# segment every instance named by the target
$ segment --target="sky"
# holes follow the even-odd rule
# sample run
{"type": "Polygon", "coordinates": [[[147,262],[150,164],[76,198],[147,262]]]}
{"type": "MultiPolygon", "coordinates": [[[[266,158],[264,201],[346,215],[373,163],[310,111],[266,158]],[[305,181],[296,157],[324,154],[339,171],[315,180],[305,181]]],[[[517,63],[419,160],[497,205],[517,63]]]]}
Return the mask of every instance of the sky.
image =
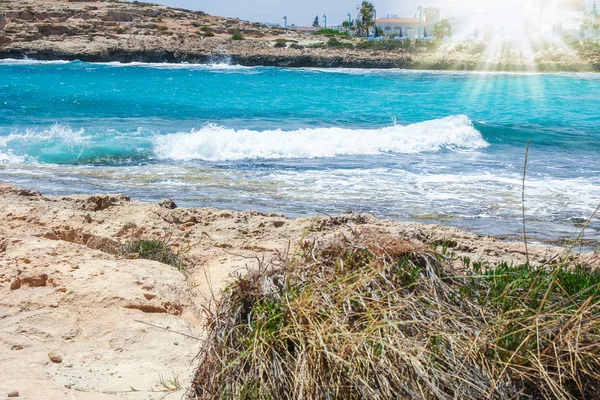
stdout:
{"type": "MultiPolygon", "coordinates": [[[[351,13],[354,20],[361,0],[214,0],[151,0],[152,2],[170,6],[203,11],[213,15],[238,18],[254,22],[275,23],[282,23],[283,17],[288,16],[288,24],[305,25],[311,25],[317,14],[321,23],[322,15],[327,14],[327,25],[340,24],[347,19],[347,14],[351,13]]],[[[411,17],[417,14],[417,5],[425,6],[438,5],[442,0],[371,0],[377,11],[377,17],[384,17],[388,14],[395,14],[405,17],[411,17]]]]}

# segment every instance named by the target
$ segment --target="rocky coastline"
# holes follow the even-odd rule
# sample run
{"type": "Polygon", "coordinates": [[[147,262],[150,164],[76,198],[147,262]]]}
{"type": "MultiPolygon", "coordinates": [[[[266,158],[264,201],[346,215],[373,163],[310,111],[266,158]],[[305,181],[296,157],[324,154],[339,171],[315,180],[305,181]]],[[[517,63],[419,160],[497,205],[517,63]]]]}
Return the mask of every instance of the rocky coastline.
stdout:
{"type": "Polygon", "coordinates": [[[391,68],[470,71],[552,72],[565,71],[579,72],[600,71],[600,54],[577,52],[565,45],[553,44],[528,54],[516,49],[499,52],[493,52],[460,43],[448,43],[435,48],[412,49],[365,46],[362,39],[334,39],[321,35],[311,35],[250,22],[138,2],[128,3],[100,1],[62,1],[47,2],[39,0],[6,0],[0,6],[0,11],[6,15],[6,25],[0,32],[0,59],[77,60],[88,62],[207,63],[224,61],[244,66],[347,68],[391,68]],[[240,35],[241,40],[233,40],[234,35],[240,35]]]}

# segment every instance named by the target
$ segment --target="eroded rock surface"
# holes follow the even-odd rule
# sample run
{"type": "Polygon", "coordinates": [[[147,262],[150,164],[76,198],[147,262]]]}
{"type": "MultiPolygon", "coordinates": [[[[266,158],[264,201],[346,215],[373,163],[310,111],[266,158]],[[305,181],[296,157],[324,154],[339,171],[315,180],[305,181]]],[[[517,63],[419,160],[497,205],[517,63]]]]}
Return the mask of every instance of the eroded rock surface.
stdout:
{"type": "MultiPolygon", "coordinates": [[[[367,214],[348,214],[332,217],[290,219],[278,213],[238,212],[213,209],[163,208],[154,203],[142,203],[123,196],[109,196],[111,205],[91,211],[85,205],[105,205],[104,196],[82,196],[48,197],[37,192],[0,184],[0,366],[0,393],[18,391],[23,399],[57,398],[86,399],[180,399],[184,390],[165,391],[158,383],[159,377],[177,376],[186,389],[196,366],[192,361],[198,350],[198,338],[202,337],[202,311],[233,275],[291,252],[302,237],[306,240],[344,240],[351,230],[390,234],[407,240],[415,246],[429,250],[444,248],[455,255],[455,267],[459,270],[464,256],[489,266],[504,261],[522,263],[526,258],[523,243],[509,243],[490,237],[481,237],[453,228],[394,221],[379,221],[367,214]],[[159,239],[168,242],[173,252],[182,252],[186,261],[182,272],[171,266],[139,258],[138,253],[118,255],[114,248],[133,239],[159,239]]],[[[530,257],[534,264],[542,264],[564,253],[564,249],[550,246],[529,245],[530,257]]],[[[596,254],[571,254],[572,261],[598,267],[600,260],[596,254]]]]}

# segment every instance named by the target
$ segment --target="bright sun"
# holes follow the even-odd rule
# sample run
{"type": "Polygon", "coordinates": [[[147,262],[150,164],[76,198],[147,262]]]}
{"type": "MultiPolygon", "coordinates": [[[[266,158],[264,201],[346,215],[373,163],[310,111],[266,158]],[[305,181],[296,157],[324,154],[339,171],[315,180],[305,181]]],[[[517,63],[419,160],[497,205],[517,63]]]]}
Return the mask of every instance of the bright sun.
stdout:
{"type": "Polygon", "coordinates": [[[506,39],[530,38],[550,34],[559,27],[563,29],[577,29],[586,6],[586,0],[445,0],[443,7],[443,17],[453,21],[455,26],[460,26],[459,31],[455,33],[461,36],[479,35],[483,29],[489,34],[506,39]]]}

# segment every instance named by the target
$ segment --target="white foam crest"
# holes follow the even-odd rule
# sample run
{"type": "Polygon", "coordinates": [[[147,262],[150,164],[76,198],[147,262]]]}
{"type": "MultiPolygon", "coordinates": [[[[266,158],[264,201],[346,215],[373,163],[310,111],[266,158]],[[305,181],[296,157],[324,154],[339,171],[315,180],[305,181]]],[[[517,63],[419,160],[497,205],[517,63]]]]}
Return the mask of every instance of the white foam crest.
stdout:
{"type": "Polygon", "coordinates": [[[13,132],[6,136],[0,138],[0,146],[7,146],[12,143],[21,142],[21,143],[32,142],[59,142],[66,145],[80,145],[86,143],[90,137],[85,136],[85,129],[74,130],[70,127],[65,125],[55,124],[50,128],[41,130],[28,128],[23,132],[13,132]]]}
{"type": "MultiPolygon", "coordinates": [[[[487,75],[508,75],[531,76],[546,74],[539,72],[521,72],[499,71],[469,71],[447,70],[425,70],[413,69],[391,68],[351,68],[339,67],[333,68],[313,67],[296,68],[304,72],[343,74],[349,75],[370,76],[408,75],[422,74],[431,75],[456,76],[487,75]]],[[[282,70],[294,72],[295,68],[282,68],[282,70]]]]}
{"type": "Polygon", "coordinates": [[[5,153],[1,151],[0,152],[0,164],[17,164],[24,163],[25,161],[25,157],[15,155],[9,149],[9,151],[5,153]]]}
{"type": "Polygon", "coordinates": [[[0,65],[59,65],[68,64],[73,61],[61,60],[51,60],[47,61],[43,60],[25,59],[14,59],[8,58],[6,59],[0,59],[0,65]]]}
{"type": "Polygon", "coordinates": [[[255,159],[311,158],[351,155],[411,154],[425,152],[435,152],[443,149],[456,150],[466,150],[487,147],[487,143],[464,114],[405,126],[399,125],[376,129],[316,128],[290,131],[276,130],[263,131],[243,130],[235,130],[213,125],[208,125],[199,130],[195,130],[190,133],[179,133],[155,137],[154,153],[157,157],[176,160],[185,160],[198,159],[212,161],[255,159]]]}
{"type": "Polygon", "coordinates": [[[238,65],[232,65],[228,63],[216,62],[218,63],[202,64],[180,63],[155,63],[133,62],[128,63],[112,62],[100,63],[98,64],[114,67],[139,67],[161,69],[179,69],[202,70],[225,71],[250,70],[258,68],[259,67],[250,67],[238,65]]]}

